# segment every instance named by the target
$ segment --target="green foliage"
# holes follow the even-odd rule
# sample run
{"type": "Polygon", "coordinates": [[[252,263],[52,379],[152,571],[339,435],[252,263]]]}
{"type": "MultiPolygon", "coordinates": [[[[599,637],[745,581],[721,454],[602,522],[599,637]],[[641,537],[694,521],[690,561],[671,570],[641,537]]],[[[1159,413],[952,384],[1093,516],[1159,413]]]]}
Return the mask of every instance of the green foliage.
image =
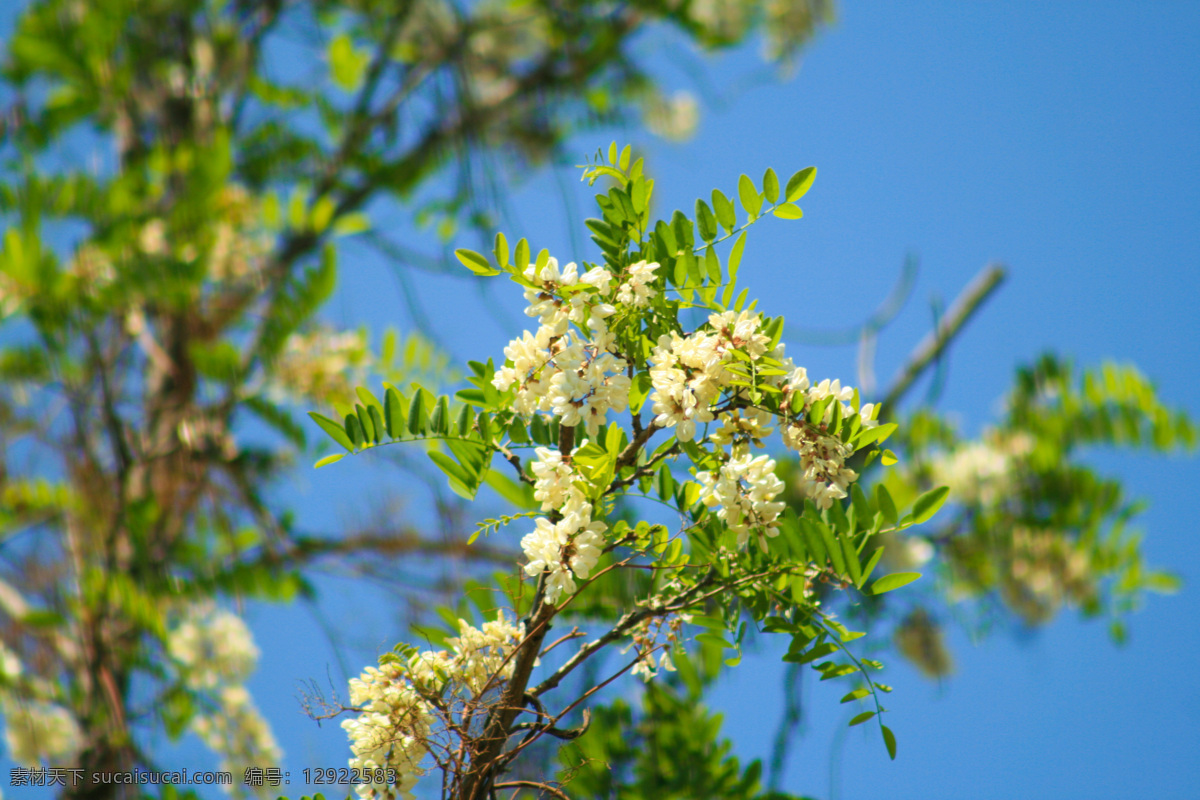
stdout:
{"type": "Polygon", "coordinates": [[[743,768],[732,752],[732,743],[720,735],[721,717],[708,712],[698,701],[700,696],[662,683],[652,683],[642,694],[640,714],[621,699],[597,711],[589,735],[561,748],[559,780],[573,796],[630,800],[665,800],[703,797],[733,800],[804,800],[788,794],[764,790],[761,784],[762,765],[757,759],[743,768]]]}

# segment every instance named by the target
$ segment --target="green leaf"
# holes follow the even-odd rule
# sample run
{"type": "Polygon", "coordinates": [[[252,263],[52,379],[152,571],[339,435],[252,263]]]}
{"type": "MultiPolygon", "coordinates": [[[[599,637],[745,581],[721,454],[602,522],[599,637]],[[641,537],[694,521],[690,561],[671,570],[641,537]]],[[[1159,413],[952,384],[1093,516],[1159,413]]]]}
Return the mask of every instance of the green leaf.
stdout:
{"type": "Polygon", "coordinates": [[[739,179],[738,192],[739,190],[739,198],[743,207],[752,219],[757,217],[761,208],[763,200],[762,196],[756,190],[752,181],[747,175],[743,174],[739,179]]]}
{"type": "Polygon", "coordinates": [[[885,466],[893,465],[897,463],[898,459],[894,452],[889,449],[883,451],[881,458],[881,463],[885,466]]]}
{"type": "Polygon", "coordinates": [[[425,423],[426,411],[424,407],[423,392],[419,390],[415,391],[408,412],[407,421],[407,425],[409,433],[415,436],[423,435],[425,431],[425,423]]]}
{"type": "Polygon", "coordinates": [[[508,429],[508,434],[512,442],[516,444],[528,444],[530,440],[528,430],[525,424],[520,417],[514,417],[508,429]]]}
{"type": "Polygon", "coordinates": [[[872,594],[879,595],[896,589],[906,585],[922,577],[921,573],[911,572],[903,572],[899,573],[893,573],[880,578],[872,584],[871,590],[872,594]]]}
{"type": "Polygon", "coordinates": [[[385,430],[385,424],[379,411],[378,405],[372,404],[367,408],[372,426],[373,437],[373,442],[378,443],[384,438],[385,430]]]}
{"type": "Polygon", "coordinates": [[[360,404],[355,404],[355,413],[358,420],[365,444],[373,444],[378,441],[371,418],[366,407],[360,404]]]}
{"type": "Polygon", "coordinates": [[[506,239],[501,231],[496,233],[494,244],[494,254],[498,265],[503,268],[507,266],[509,262],[509,247],[506,239]]]}
{"type": "Polygon", "coordinates": [[[927,521],[939,510],[946,500],[949,493],[949,487],[941,486],[923,494],[914,502],[913,513],[913,524],[919,524],[927,521]]]}
{"type": "Polygon", "coordinates": [[[724,648],[731,649],[735,649],[733,644],[729,642],[723,637],[717,634],[711,633],[702,633],[695,636],[695,640],[702,643],[708,643],[718,645],[724,648]]]}
{"type": "Polygon", "coordinates": [[[721,271],[720,263],[715,251],[714,247],[710,245],[706,248],[705,259],[705,269],[709,283],[715,286],[721,284],[723,277],[721,271]]]}
{"type": "Polygon", "coordinates": [[[1162,571],[1153,571],[1146,575],[1144,579],[1143,584],[1147,590],[1163,594],[1174,594],[1180,591],[1183,585],[1183,580],[1180,576],[1173,573],[1162,571]]]}
{"type": "Polygon", "coordinates": [[[430,417],[430,426],[435,435],[444,436],[448,434],[450,421],[449,419],[448,400],[447,396],[440,396],[430,417]]]}
{"type": "Polygon", "coordinates": [[[857,588],[861,589],[863,585],[870,577],[881,558],[885,549],[881,546],[875,548],[867,563],[862,568],[861,573],[861,577],[857,584],[857,588]]]}
{"type": "Polygon", "coordinates": [[[798,206],[791,203],[785,203],[775,208],[772,213],[777,217],[784,219],[793,220],[803,218],[803,210],[798,206]]]}
{"type": "Polygon", "coordinates": [[[706,202],[702,199],[697,199],[696,204],[696,220],[702,240],[706,242],[710,242],[716,238],[718,232],[717,227],[717,221],[715,215],[706,202]]]}
{"type": "Polygon", "coordinates": [[[483,255],[472,250],[464,248],[459,248],[454,251],[456,256],[462,264],[475,274],[483,276],[493,276],[499,274],[500,270],[492,267],[488,259],[483,255]]]}
{"type": "Polygon", "coordinates": [[[793,203],[805,195],[815,179],[816,167],[808,167],[795,173],[789,180],[786,187],[785,195],[787,203],[793,203]]]}
{"type": "Polygon", "coordinates": [[[433,462],[447,475],[451,489],[464,498],[470,500],[474,498],[475,493],[470,486],[471,482],[470,478],[464,469],[455,461],[443,453],[431,449],[428,455],[433,462]]]}
{"type": "Polygon", "coordinates": [[[849,574],[856,586],[861,585],[862,579],[861,567],[859,561],[857,551],[850,537],[843,537],[840,539],[845,557],[849,574]]]}
{"type": "Polygon", "coordinates": [[[875,716],[876,712],[874,711],[865,711],[852,718],[849,723],[849,727],[853,727],[869,720],[875,716]]]}
{"type": "Polygon", "coordinates": [[[898,423],[888,423],[881,425],[862,429],[854,442],[856,449],[859,449],[877,441],[885,441],[898,427],[898,423]]]}
{"type": "Polygon", "coordinates": [[[838,646],[830,642],[817,645],[805,653],[798,659],[798,663],[808,663],[832,654],[838,651],[838,646]]]}
{"type": "Polygon", "coordinates": [[[898,525],[898,513],[894,501],[886,487],[881,482],[875,485],[876,505],[883,514],[884,518],[893,526],[898,525]]]}
{"type": "Polygon", "coordinates": [[[365,232],[371,229],[370,218],[365,213],[359,212],[352,212],[340,216],[333,224],[333,233],[337,236],[348,236],[365,232]]]}
{"type": "Polygon", "coordinates": [[[768,203],[775,204],[779,198],[779,183],[778,178],[773,169],[768,168],[765,173],[763,179],[763,192],[768,203]]]}
{"type": "Polygon", "coordinates": [[[355,448],[361,447],[367,444],[367,439],[359,417],[355,413],[345,415],[344,428],[347,436],[353,444],[355,448]]]}
{"type": "Polygon", "coordinates": [[[728,260],[728,269],[731,281],[735,279],[740,265],[744,250],[747,232],[743,231],[734,244],[728,260]]]}
{"type": "Polygon", "coordinates": [[[858,668],[851,664],[836,665],[832,664],[828,665],[821,665],[818,669],[822,674],[821,681],[833,679],[858,672],[858,668]]]}
{"type": "Polygon", "coordinates": [[[652,380],[648,372],[638,372],[634,377],[630,387],[629,406],[631,413],[635,414],[639,413],[644,403],[651,392],[653,387],[652,380]]]}
{"type": "Polygon", "coordinates": [[[346,432],[343,426],[333,420],[315,412],[308,412],[310,417],[336,442],[347,450],[352,451],[355,449],[353,444],[346,432]]]}
{"type": "Polygon", "coordinates": [[[712,193],[712,205],[717,219],[720,224],[727,232],[731,234],[736,226],[736,210],[732,202],[722,193],[715,188],[712,193]]]}
{"type": "Polygon", "coordinates": [[[845,695],[840,701],[842,704],[856,700],[862,699],[870,695],[870,690],[864,687],[855,690],[845,695]]]}
{"type": "Polygon", "coordinates": [[[894,735],[890,729],[886,726],[881,726],[881,730],[885,745],[891,760],[895,760],[896,756],[896,740],[894,735]]]}
{"type": "Polygon", "coordinates": [[[526,239],[522,238],[518,242],[515,249],[513,266],[516,272],[523,273],[527,268],[529,264],[530,254],[530,249],[526,239]]]}
{"type": "Polygon", "coordinates": [[[331,41],[328,54],[332,78],[337,86],[347,92],[354,92],[361,82],[369,57],[364,53],[356,50],[349,36],[345,33],[341,33],[331,41]]]}
{"type": "Polygon", "coordinates": [[[385,415],[386,429],[389,436],[394,439],[398,439],[402,435],[405,418],[401,399],[397,390],[389,387],[385,395],[385,415]]]}
{"type": "Polygon", "coordinates": [[[314,464],[314,468],[319,468],[340,461],[347,454],[343,453],[340,453],[327,456],[321,459],[314,464]]]}

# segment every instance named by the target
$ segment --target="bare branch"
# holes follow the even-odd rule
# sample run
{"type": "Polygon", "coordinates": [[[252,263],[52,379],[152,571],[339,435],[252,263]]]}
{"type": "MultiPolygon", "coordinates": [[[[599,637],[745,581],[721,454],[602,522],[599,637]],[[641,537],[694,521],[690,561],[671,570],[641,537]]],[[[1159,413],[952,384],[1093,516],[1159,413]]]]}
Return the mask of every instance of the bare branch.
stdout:
{"type": "Polygon", "coordinates": [[[894,380],[891,388],[883,399],[882,415],[891,416],[897,404],[928,366],[937,359],[974,314],[990,296],[1003,280],[1006,274],[1004,267],[998,264],[991,264],[980,272],[955,300],[937,327],[920,342],[894,380]]]}

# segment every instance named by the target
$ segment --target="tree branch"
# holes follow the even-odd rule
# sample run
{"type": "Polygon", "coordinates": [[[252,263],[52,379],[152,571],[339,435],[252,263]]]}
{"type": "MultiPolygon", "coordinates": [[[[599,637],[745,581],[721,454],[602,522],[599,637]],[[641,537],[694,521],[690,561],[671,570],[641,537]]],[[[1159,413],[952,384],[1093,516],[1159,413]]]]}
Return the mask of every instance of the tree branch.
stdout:
{"type": "Polygon", "coordinates": [[[929,365],[937,359],[974,314],[990,296],[1004,279],[1006,274],[1005,268],[999,264],[991,264],[983,269],[960,294],[950,307],[938,326],[920,342],[894,380],[891,388],[884,397],[881,415],[888,417],[893,415],[895,407],[929,365]]]}

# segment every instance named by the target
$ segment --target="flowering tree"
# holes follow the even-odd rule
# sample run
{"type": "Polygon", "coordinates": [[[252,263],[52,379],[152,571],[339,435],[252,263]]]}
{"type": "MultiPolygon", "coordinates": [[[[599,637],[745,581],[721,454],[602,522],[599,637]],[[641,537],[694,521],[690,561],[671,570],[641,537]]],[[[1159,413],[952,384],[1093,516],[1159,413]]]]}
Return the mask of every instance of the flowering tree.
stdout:
{"type": "MultiPolygon", "coordinates": [[[[815,384],[783,351],[783,318],[764,317],[736,286],[747,228],[764,213],[795,220],[816,170],[800,170],[783,188],[770,170],[760,191],[745,177],[739,186],[744,222],[727,196],[714,191],[712,207],[700,200],[695,223],[679,212],[669,221],[651,221],[653,182],[643,174],[643,163],[613,145],[606,159],[584,171],[588,180],[611,179],[617,185],[598,198],[603,218],[588,221],[605,261],[586,268],[560,264],[543,249],[534,259],[524,238],[511,251],[503,234],[496,236],[495,260],[461,249],[459,259],[480,276],[507,273],[521,288],[540,327],[509,343],[503,364],[472,362],[474,388],[458,392],[459,409],[415,386],[411,399],[390,385],[381,401],[370,395],[341,423],[313,414],[325,430],[349,451],[413,437],[445,445],[429,452],[457,492],[472,497],[499,453],[539,507],[486,527],[537,517],[521,541],[524,577],[505,586],[512,620],[500,609],[479,629],[462,619],[447,652],[400,646],[351,684],[351,701],[361,714],[346,723],[364,798],[407,796],[429,761],[439,769],[445,796],[482,799],[498,788],[525,786],[562,794],[544,781],[505,780],[504,773],[540,737],[576,738],[584,731],[560,729],[563,718],[626,670],[650,678],[660,669],[673,670],[695,625],[715,647],[737,649],[748,623],[792,638],[788,657],[803,663],[837,655],[819,666],[827,678],[855,674],[862,683],[847,699],[870,699],[873,707],[854,718],[857,725],[883,712],[870,662],[856,658],[846,644],[859,636],[823,610],[815,582],[830,581],[864,590],[883,552],[872,539],[928,520],[947,497],[945,487],[921,496],[902,521],[882,485],[873,500],[857,487],[849,461],[858,451],[894,464],[894,455],[878,447],[898,426],[878,424],[878,406],[862,403],[856,390],[827,380],[815,384]],[[570,618],[593,584],[627,570],[644,573],[636,595],[611,626],[583,645],[574,644],[578,631],[546,644],[552,625],[570,618]],[[615,644],[632,645],[635,654],[609,676],[549,711],[545,700],[576,670],[615,644]],[[753,453],[777,427],[784,445],[797,453],[803,504],[788,508],[774,458],[753,453]],[[635,498],[655,499],[678,515],[677,525],[651,524],[634,516],[635,498]],[[572,651],[559,666],[534,678],[535,666],[566,644],[572,651]],[[727,240],[733,246],[724,260],[716,248],[727,240]]],[[[880,595],[919,577],[899,572],[874,581],[869,591],[880,595]]],[[[884,742],[894,756],[896,739],[881,723],[884,742]]]]}
{"type": "MultiPolygon", "coordinates": [[[[456,492],[470,498],[496,469],[510,469],[526,511],[480,523],[477,534],[522,527],[520,570],[475,601],[482,624],[459,618],[454,631],[420,630],[439,650],[400,644],[350,683],[350,766],[363,799],[410,797],[418,780],[432,772],[444,798],[483,799],[502,789],[568,798],[577,779],[582,796],[611,796],[618,784],[604,773],[631,753],[629,746],[587,744],[591,710],[602,690],[626,672],[651,680],[681,667],[695,686],[700,671],[736,666],[747,630],[789,637],[786,661],[854,682],[842,702],[866,702],[851,726],[874,720],[893,759],[897,740],[882,720],[880,662],[856,655],[853,642],[866,634],[846,627],[834,607],[853,615],[921,576],[910,568],[931,558],[936,542],[946,545],[948,566],[961,588],[987,592],[999,581],[1005,598],[1021,613],[1071,598],[1097,612],[1105,576],[1119,575],[1110,596],[1127,605],[1143,588],[1167,588],[1169,577],[1142,573],[1140,559],[1118,530],[1098,544],[1097,529],[1119,504],[1112,495],[1081,523],[1060,495],[1051,497],[1058,528],[1018,521],[1057,488],[1045,486],[1079,470],[1062,461],[1081,437],[1064,437],[1063,414],[1092,416],[1097,437],[1124,410],[1125,435],[1137,440],[1147,426],[1161,447],[1195,439],[1187,418],[1167,412],[1133,371],[1107,370],[1107,391],[1086,375],[1083,403],[1076,403],[1064,368],[1046,360],[1015,395],[1009,423],[976,444],[961,444],[928,417],[915,417],[903,439],[914,453],[914,465],[891,469],[866,492],[859,473],[898,461],[882,444],[901,428],[839,381],[814,381],[783,352],[783,318],[765,316],[737,285],[748,227],[765,215],[797,220],[816,169],[798,171],[783,187],[770,169],[760,187],[742,175],[737,206],[720,191],[697,203],[695,221],[677,211],[670,220],[651,221],[652,179],[615,144],[584,170],[584,179],[614,184],[597,198],[602,217],[586,221],[604,258],[599,264],[565,264],[497,234],[492,258],[460,248],[459,261],[482,277],[506,274],[521,287],[537,327],[508,343],[503,364],[470,362],[472,388],[438,398],[414,383],[411,395],[388,383],[382,400],[365,389],[340,422],[313,412],[313,419],[345,450],[356,453],[388,442],[421,441],[456,492]],[[546,736],[581,744],[565,754],[557,779],[522,764],[546,736]],[[995,531],[1003,513],[1011,514],[1011,554],[972,553],[972,531],[995,531]],[[904,535],[914,525],[926,530],[953,487],[962,515],[924,538],[904,535]],[[790,456],[786,470],[767,454],[755,454],[776,432],[790,456]],[[872,580],[881,560],[901,568],[872,580]],[[613,664],[605,652],[620,647],[627,655],[613,664]],[[972,565],[991,566],[990,579],[971,572],[972,565]],[[932,478],[946,484],[913,494],[932,478]],[[569,680],[596,664],[582,683],[569,680]]],[[[948,668],[927,614],[918,608],[896,630],[899,649],[935,675],[948,668]]],[[[759,789],[757,767],[740,775],[734,760],[732,782],[707,787],[708,796],[755,796],[759,789]]],[[[678,724],[684,716],[667,689],[648,689],[649,715],[678,724]]],[[[602,714],[608,724],[630,726],[619,712],[602,714]]],[[[650,763],[645,770],[662,778],[670,769],[650,763]]]]}
{"type": "MultiPolygon", "coordinates": [[[[785,61],[830,14],[824,0],[605,3],[394,1],[245,2],[32,0],[6,43],[0,118],[0,210],[5,228],[0,257],[0,702],[6,754],[22,766],[78,766],[85,779],[61,789],[68,798],[133,797],[146,789],[97,779],[123,771],[160,769],[160,743],[195,733],[228,768],[273,765],[279,748],[244,687],[258,653],[239,614],[243,601],[313,599],[312,571],[331,562],[365,572],[383,562],[395,586],[415,586],[432,561],[467,558],[472,577],[517,558],[546,577],[541,606],[610,629],[642,599],[685,590],[705,543],[765,559],[756,583],[732,585],[750,598],[773,569],[830,609],[851,561],[823,535],[862,544],[860,571],[877,555],[890,572],[909,572],[927,555],[942,556],[958,591],[1002,598],[1030,620],[1045,619],[1065,602],[1118,613],[1146,586],[1169,586],[1169,579],[1141,568],[1138,546],[1116,528],[1129,509],[1117,486],[1070,462],[1073,448],[1096,441],[1174,445],[1190,436],[1131,369],[1086,373],[1081,384],[1062,361],[1044,361],[1022,378],[1010,416],[983,443],[968,442],[930,413],[892,431],[906,458],[866,500],[885,520],[871,537],[847,472],[868,473],[866,428],[883,433],[887,418],[866,419],[852,398],[837,397],[805,427],[783,398],[815,391],[775,373],[778,323],[739,317],[748,307],[729,287],[743,244],[713,263],[686,221],[635,235],[606,210],[593,229],[612,280],[556,287],[538,317],[569,301],[566,332],[516,348],[564,375],[558,409],[516,374],[504,397],[522,395],[528,424],[515,425],[485,364],[462,408],[423,390],[343,409],[335,426],[352,448],[459,426],[431,456],[463,496],[488,483],[528,514],[541,508],[536,481],[559,486],[528,549],[458,535],[455,500],[439,485],[437,531],[388,523],[332,532],[310,529],[267,493],[309,449],[299,407],[339,407],[369,375],[405,387],[416,377],[432,388],[457,379],[425,339],[334,328],[317,316],[335,286],[341,249],[351,235],[393,265],[410,301],[415,270],[441,270],[440,262],[372,224],[379,214],[411,216],[447,240],[462,225],[489,229],[507,164],[516,176],[559,156],[571,133],[636,117],[664,136],[683,136],[695,120],[695,103],[660,90],[631,45],[648,29],[671,26],[706,49],[734,45],[763,30],[770,58],[785,61]],[[921,539],[899,537],[899,508],[952,479],[940,465],[976,469],[958,506],[921,539]],[[719,352],[723,367],[686,392],[655,384],[657,337],[676,334],[661,359],[691,382],[701,357],[719,352]],[[746,449],[769,420],[804,459],[778,458],[775,473],[746,449]],[[637,489],[671,506],[714,505],[686,530],[627,499],[637,489]],[[646,424],[607,442],[623,398],[621,368],[646,424]],[[481,467],[503,446],[526,470],[515,480],[481,467]],[[733,307],[734,347],[699,307],[733,307]],[[804,433],[836,421],[853,456],[804,433]],[[572,408],[579,441],[564,451],[559,437],[572,408]],[[739,531],[726,543],[712,532],[718,523],[739,531]],[[655,252],[628,259],[634,238],[655,252]],[[782,547],[803,547],[783,570],[782,547]],[[528,455],[522,435],[551,453],[528,455]],[[627,461],[608,463],[646,435],[627,461]],[[685,491],[682,463],[698,470],[685,491]],[[677,450],[647,452],[674,436],[677,450]]],[[[654,681],[641,710],[589,700],[595,729],[563,750],[562,770],[583,793],[653,796],[667,776],[641,753],[662,745],[688,754],[687,794],[736,797],[757,793],[757,774],[684,731],[717,733],[697,702],[729,643],[740,647],[760,617],[736,604],[691,617],[716,637],[639,656],[688,633],[680,612],[650,614],[621,636],[639,647],[638,672],[677,665],[680,682],[654,681]]],[[[458,636],[443,671],[504,635],[495,599],[470,580],[461,592],[488,611],[458,636]]],[[[900,651],[918,658],[936,652],[936,597],[927,597],[929,613],[904,617],[900,651]]],[[[528,618],[534,587],[516,587],[506,623],[538,635],[528,618]]],[[[700,242],[734,213],[725,199],[697,210],[700,242]]],[[[917,371],[956,336],[950,313],[917,371]]],[[[876,599],[837,607],[842,619],[890,607],[876,599]]],[[[719,574],[693,597],[714,604],[731,579],[719,574]]],[[[563,680],[586,681],[600,654],[563,680]]],[[[746,210],[759,192],[753,185],[738,193],[746,210]]],[[[540,741],[569,729],[537,727],[540,741]]]]}
{"type": "Polygon", "coordinates": [[[562,142],[578,129],[633,120],[671,137],[685,136],[696,122],[695,101],[663,92],[630,45],[644,31],[670,27],[705,49],[732,46],[763,30],[771,60],[785,62],[831,13],[827,1],[633,4],[422,0],[153,0],[26,0],[6,40],[0,82],[0,325],[0,705],[7,754],[23,767],[76,767],[84,778],[61,789],[70,798],[134,797],[144,788],[100,779],[130,770],[158,771],[160,742],[197,732],[226,765],[276,766],[279,750],[244,689],[257,652],[235,610],[245,601],[313,599],[312,570],[331,563],[362,571],[386,558],[394,585],[411,584],[415,559],[495,560],[497,554],[450,539],[454,501],[442,496],[437,529],[420,531],[390,521],[347,532],[310,530],[267,492],[309,448],[298,407],[335,402],[370,375],[398,382],[452,380],[444,358],[423,337],[337,329],[317,316],[336,284],[340,249],[350,235],[388,261],[413,307],[416,270],[441,270],[440,260],[373,227],[370,214],[402,215],[447,236],[458,226],[485,224],[501,183],[558,157],[562,142]]]}

